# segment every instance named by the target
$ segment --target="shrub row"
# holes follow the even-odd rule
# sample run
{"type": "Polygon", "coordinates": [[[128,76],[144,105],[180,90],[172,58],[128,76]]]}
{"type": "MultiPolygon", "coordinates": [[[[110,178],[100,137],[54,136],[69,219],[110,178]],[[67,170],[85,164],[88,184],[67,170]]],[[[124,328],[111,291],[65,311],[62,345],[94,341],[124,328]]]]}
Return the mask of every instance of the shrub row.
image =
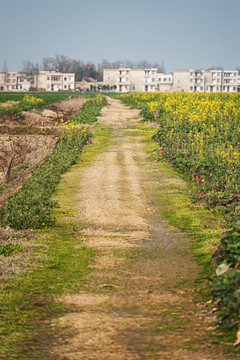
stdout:
{"type": "Polygon", "coordinates": [[[18,230],[30,228],[34,229],[52,225],[56,222],[51,213],[51,209],[58,204],[50,198],[63,173],[72,165],[76,163],[82,148],[87,142],[91,136],[88,130],[84,127],[80,129],[74,129],[73,123],[69,128],[66,125],[56,148],[52,155],[46,158],[42,164],[35,168],[30,179],[25,182],[20,190],[8,198],[0,212],[0,224],[4,226],[8,225],[18,230]]]}
{"type": "Polygon", "coordinates": [[[100,94],[95,95],[97,96],[91,97],[90,97],[82,107],[81,112],[75,115],[69,119],[69,122],[76,124],[80,123],[81,124],[91,124],[97,121],[97,116],[99,116],[101,110],[104,104],[104,97],[100,94]]]}

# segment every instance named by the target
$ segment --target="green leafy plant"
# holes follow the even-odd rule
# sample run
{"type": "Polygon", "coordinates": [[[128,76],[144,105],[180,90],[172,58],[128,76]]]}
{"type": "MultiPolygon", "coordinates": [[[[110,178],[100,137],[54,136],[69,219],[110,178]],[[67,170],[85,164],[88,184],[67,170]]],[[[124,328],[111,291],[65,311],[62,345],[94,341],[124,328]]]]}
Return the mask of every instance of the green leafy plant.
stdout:
{"type": "Polygon", "coordinates": [[[102,108],[104,104],[104,97],[100,94],[95,95],[97,96],[91,97],[90,97],[82,107],[82,108],[81,112],[77,114],[70,118],[69,122],[76,124],[80,123],[83,124],[91,124],[97,121],[97,117],[100,113],[100,111],[102,108]]]}
{"type": "Polygon", "coordinates": [[[15,244],[10,242],[6,244],[0,244],[0,255],[6,256],[10,256],[12,254],[17,252],[21,252],[23,251],[23,247],[21,245],[17,244],[15,244]]]}
{"type": "Polygon", "coordinates": [[[4,226],[8,225],[16,229],[39,228],[47,226],[54,225],[55,221],[51,214],[51,209],[58,205],[51,197],[61,177],[61,174],[77,161],[82,148],[87,142],[91,136],[88,130],[84,127],[77,129],[73,126],[65,126],[63,130],[57,147],[53,154],[46,158],[42,164],[35,168],[30,179],[26,181],[18,192],[9,197],[0,212],[0,224],[4,226]]]}

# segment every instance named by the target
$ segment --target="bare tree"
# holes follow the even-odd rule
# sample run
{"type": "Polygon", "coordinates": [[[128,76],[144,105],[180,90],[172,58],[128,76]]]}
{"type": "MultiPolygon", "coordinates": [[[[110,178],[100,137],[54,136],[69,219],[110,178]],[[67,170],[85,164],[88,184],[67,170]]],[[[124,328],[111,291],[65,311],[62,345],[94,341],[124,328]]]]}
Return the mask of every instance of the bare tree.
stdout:
{"type": "Polygon", "coordinates": [[[42,66],[43,70],[49,70],[49,71],[54,69],[54,58],[48,57],[44,57],[42,60],[42,66]]]}
{"type": "Polygon", "coordinates": [[[24,60],[22,63],[22,68],[21,72],[27,74],[27,75],[31,75],[39,73],[39,64],[37,63],[35,64],[28,60],[24,60]]]}

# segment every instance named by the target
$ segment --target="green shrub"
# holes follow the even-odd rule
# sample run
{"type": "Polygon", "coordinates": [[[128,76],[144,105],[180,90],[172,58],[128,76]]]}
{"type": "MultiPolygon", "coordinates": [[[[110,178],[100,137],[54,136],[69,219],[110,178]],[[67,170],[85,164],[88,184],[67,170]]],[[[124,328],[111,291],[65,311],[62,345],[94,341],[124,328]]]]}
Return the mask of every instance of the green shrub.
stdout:
{"type": "Polygon", "coordinates": [[[81,112],[77,114],[70,118],[69,122],[76,124],[80,123],[83,124],[91,124],[97,121],[97,117],[100,113],[100,111],[102,108],[104,104],[104,97],[99,94],[95,96],[90,98],[89,98],[83,106],[81,112]]]}
{"type": "Polygon", "coordinates": [[[239,267],[240,259],[240,222],[237,222],[230,231],[224,233],[220,245],[216,251],[214,257],[214,262],[217,266],[216,272],[218,275],[213,276],[211,283],[211,288],[213,296],[213,300],[217,303],[217,314],[219,323],[224,323],[227,325],[233,326],[240,323],[240,271],[239,267]],[[222,266],[223,271],[218,272],[222,266]]]}
{"type": "Polygon", "coordinates": [[[16,244],[10,242],[6,244],[0,244],[0,255],[7,256],[9,256],[13,253],[19,252],[23,251],[22,245],[16,244]]]}
{"type": "Polygon", "coordinates": [[[91,135],[85,127],[77,130],[72,126],[68,129],[65,127],[57,147],[53,154],[46,158],[42,164],[35,168],[30,179],[26,181],[18,192],[9,197],[0,212],[0,223],[3,227],[7,225],[16,229],[39,228],[46,226],[50,226],[54,224],[55,220],[51,215],[51,209],[58,204],[54,201],[50,199],[62,175],[69,167],[77,162],[80,153],[83,146],[88,140],[91,135]]]}

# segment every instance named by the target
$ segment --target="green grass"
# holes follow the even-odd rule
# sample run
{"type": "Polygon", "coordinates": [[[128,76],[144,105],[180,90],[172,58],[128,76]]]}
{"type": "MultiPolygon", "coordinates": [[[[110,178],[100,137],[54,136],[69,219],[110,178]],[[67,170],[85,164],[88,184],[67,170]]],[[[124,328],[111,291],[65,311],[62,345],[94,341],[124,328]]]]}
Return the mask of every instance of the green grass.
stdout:
{"type": "Polygon", "coordinates": [[[79,93],[59,92],[0,92],[0,104],[1,102],[12,101],[21,101],[24,97],[26,94],[43,99],[44,100],[44,104],[50,104],[50,103],[62,101],[69,98],[70,97],[77,97],[81,96],[82,97],[87,95],[79,93]]]}
{"type": "Polygon", "coordinates": [[[56,301],[56,297],[60,297],[67,293],[74,293],[84,289],[86,275],[90,273],[89,266],[97,255],[95,250],[85,247],[79,231],[87,225],[80,222],[78,218],[74,216],[76,212],[75,196],[79,183],[79,175],[84,168],[109,144],[112,130],[96,123],[94,130],[94,144],[90,144],[84,148],[79,160],[70,170],[64,180],[58,186],[54,199],[58,201],[61,206],[53,211],[57,219],[56,225],[51,228],[46,228],[35,232],[31,242],[28,265],[18,275],[8,276],[7,281],[1,284],[2,291],[0,295],[0,359],[14,360],[35,359],[41,356],[46,359],[50,358],[48,341],[52,346],[55,330],[51,323],[56,323],[58,317],[67,310],[60,301],[56,301]]]}
{"type": "Polygon", "coordinates": [[[216,216],[202,206],[197,206],[191,203],[190,195],[191,183],[187,182],[186,177],[183,176],[168,163],[163,161],[159,161],[158,146],[152,139],[152,135],[157,131],[145,124],[140,124],[137,128],[136,136],[142,135],[143,139],[144,149],[149,156],[149,166],[151,170],[151,176],[155,178],[159,181],[159,185],[152,190],[152,195],[158,208],[158,213],[168,220],[169,224],[176,228],[186,233],[188,237],[192,238],[192,244],[195,256],[197,260],[204,268],[205,277],[208,277],[212,270],[209,264],[213,251],[220,242],[220,236],[223,230],[219,223],[221,218],[216,216]]]}

